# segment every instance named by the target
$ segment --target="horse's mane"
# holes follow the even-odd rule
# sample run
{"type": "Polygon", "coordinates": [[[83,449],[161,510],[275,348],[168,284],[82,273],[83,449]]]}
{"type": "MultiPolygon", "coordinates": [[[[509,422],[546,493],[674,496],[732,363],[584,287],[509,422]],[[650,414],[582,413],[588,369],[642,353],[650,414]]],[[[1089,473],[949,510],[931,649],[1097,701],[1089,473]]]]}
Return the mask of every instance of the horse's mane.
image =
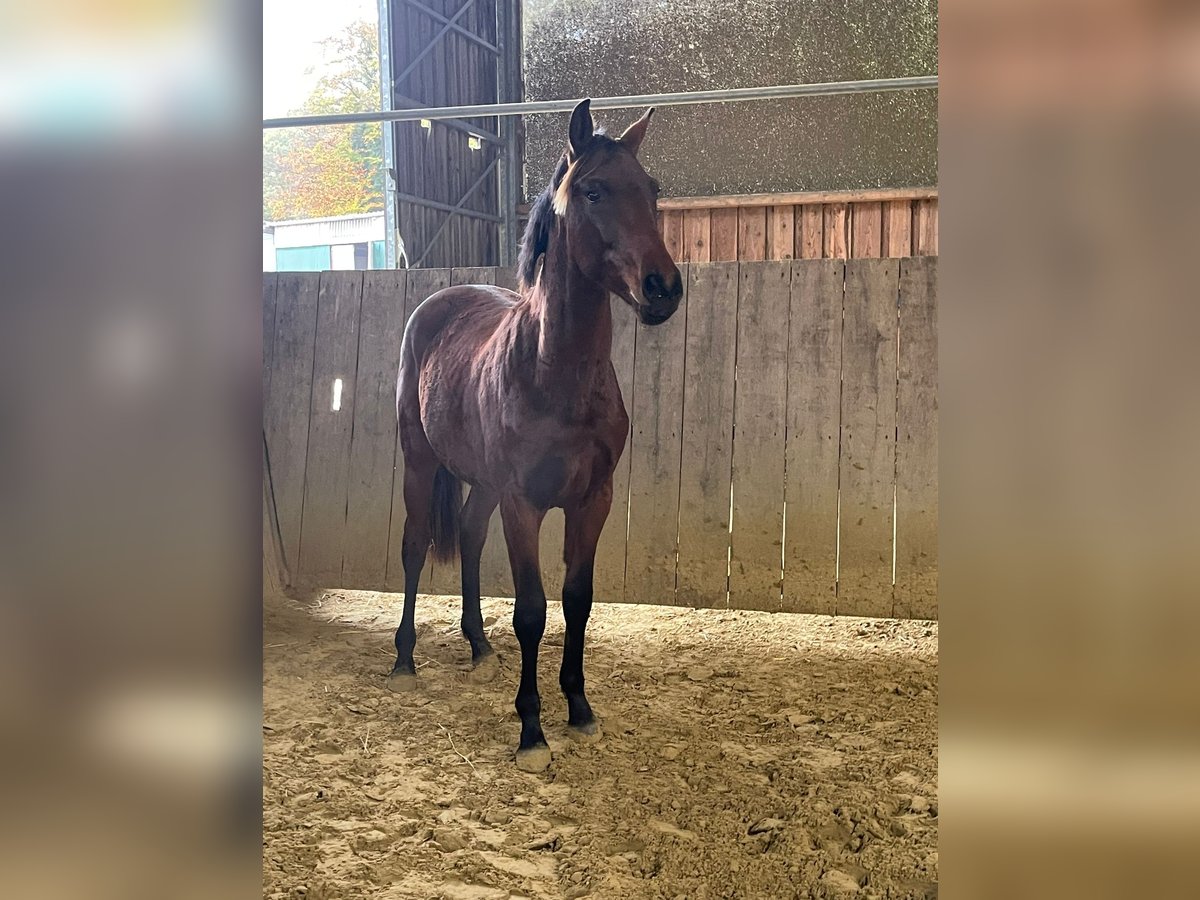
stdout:
{"type": "Polygon", "coordinates": [[[564,183],[569,187],[570,177],[583,161],[600,149],[618,144],[600,129],[596,131],[587,148],[574,162],[569,162],[566,150],[560,157],[549,185],[538,195],[531,206],[527,225],[520,247],[517,268],[522,293],[531,288],[537,281],[538,262],[548,249],[556,214],[555,207],[555,197],[564,183]]]}

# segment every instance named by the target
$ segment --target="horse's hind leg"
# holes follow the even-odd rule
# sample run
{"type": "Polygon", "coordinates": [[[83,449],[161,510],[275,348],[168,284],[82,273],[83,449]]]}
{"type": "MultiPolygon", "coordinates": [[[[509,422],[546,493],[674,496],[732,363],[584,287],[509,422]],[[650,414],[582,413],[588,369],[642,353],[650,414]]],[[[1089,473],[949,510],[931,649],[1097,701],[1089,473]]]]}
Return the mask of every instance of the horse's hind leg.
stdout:
{"type": "Polygon", "coordinates": [[[567,568],[563,591],[563,610],[566,628],[559,684],[568,702],[568,723],[573,737],[588,738],[598,734],[598,725],[585,694],[583,664],[585,634],[593,600],[593,574],[597,543],[611,506],[612,490],[611,480],[585,503],[565,510],[565,536],[564,555],[567,568]]]}
{"type": "Polygon", "coordinates": [[[405,596],[401,623],[395,635],[397,658],[386,686],[395,691],[407,691],[416,687],[416,679],[413,652],[416,643],[415,622],[415,604],[419,581],[430,544],[431,534],[431,503],[437,462],[431,451],[427,454],[405,453],[404,492],[406,518],[403,532],[402,557],[405,575],[405,596]]]}
{"type": "Polygon", "coordinates": [[[463,508],[460,527],[460,547],[462,582],[462,632],[471,645],[473,666],[472,681],[487,681],[494,677],[497,667],[494,651],[484,632],[480,603],[480,562],[487,535],[489,520],[498,503],[496,496],[474,485],[463,508]]]}

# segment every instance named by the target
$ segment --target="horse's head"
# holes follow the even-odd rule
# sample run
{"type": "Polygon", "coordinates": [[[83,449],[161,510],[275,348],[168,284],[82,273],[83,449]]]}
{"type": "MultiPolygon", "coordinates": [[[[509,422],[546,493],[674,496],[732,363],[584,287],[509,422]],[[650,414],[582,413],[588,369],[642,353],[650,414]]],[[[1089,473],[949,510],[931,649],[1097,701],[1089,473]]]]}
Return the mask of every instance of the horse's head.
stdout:
{"type": "Polygon", "coordinates": [[[587,99],[574,108],[569,130],[569,143],[553,189],[554,211],[565,223],[572,262],[583,274],[626,300],[644,324],[655,325],[666,321],[678,307],[683,291],[680,273],[665,246],[657,226],[657,185],[636,158],[652,114],[652,107],[617,139],[596,133],[587,99]]]}

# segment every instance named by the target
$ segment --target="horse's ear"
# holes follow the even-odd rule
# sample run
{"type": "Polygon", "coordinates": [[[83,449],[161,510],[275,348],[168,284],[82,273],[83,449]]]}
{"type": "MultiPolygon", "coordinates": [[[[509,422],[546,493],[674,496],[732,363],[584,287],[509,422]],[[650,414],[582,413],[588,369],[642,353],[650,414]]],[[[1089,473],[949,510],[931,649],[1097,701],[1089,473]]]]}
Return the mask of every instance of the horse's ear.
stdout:
{"type": "Polygon", "coordinates": [[[636,156],[643,140],[651,117],[654,112],[654,107],[650,107],[636,122],[629,126],[619,139],[620,143],[627,148],[636,156]]]}
{"type": "Polygon", "coordinates": [[[583,99],[575,108],[572,114],[569,129],[569,148],[571,159],[576,158],[582,154],[592,139],[594,132],[594,125],[590,110],[590,99],[583,99]]]}

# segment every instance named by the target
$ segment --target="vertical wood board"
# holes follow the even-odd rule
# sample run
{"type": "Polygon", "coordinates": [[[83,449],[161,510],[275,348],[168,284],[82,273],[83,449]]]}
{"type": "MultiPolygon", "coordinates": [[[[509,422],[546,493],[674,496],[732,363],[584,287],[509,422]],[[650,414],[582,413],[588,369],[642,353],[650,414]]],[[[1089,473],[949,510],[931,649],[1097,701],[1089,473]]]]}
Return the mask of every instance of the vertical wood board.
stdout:
{"type": "Polygon", "coordinates": [[[852,204],[851,211],[852,218],[851,239],[851,256],[855,258],[877,258],[881,256],[882,218],[882,205],[878,202],[860,202],[852,204]]]}
{"type": "Polygon", "coordinates": [[[894,258],[912,256],[912,201],[902,200],[885,203],[883,210],[883,247],[881,255],[894,258]]]}
{"type": "Polygon", "coordinates": [[[270,387],[264,410],[264,420],[284,561],[293,578],[297,578],[306,462],[307,458],[319,281],[318,273],[280,273],[277,278],[270,387]]]}
{"type": "Polygon", "coordinates": [[[739,286],[733,465],[733,525],[730,574],[730,607],[776,611],[781,608],[782,568],[783,495],[785,448],[787,359],[791,264],[783,262],[742,263],[739,268],[739,286]]]}
{"type": "Polygon", "coordinates": [[[848,214],[848,205],[844,203],[824,204],[823,213],[823,228],[824,248],[823,257],[828,258],[845,258],[849,257],[848,214]]]}
{"type": "Polygon", "coordinates": [[[774,260],[784,260],[793,258],[795,239],[795,207],[791,205],[779,205],[768,208],[767,235],[767,258],[774,260]]]}
{"type": "Polygon", "coordinates": [[[797,246],[795,254],[797,258],[812,259],[818,259],[824,257],[824,213],[821,204],[805,204],[797,207],[796,226],[796,234],[797,246]]]}
{"type": "Polygon", "coordinates": [[[396,388],[402,336],[406,318],[406,275],[402,269],[365,272],[360,314],[358,366],[354,395],[346,519],[346,533],[341,587],[380,590],[385,586],[389,534],[397,453],[396,388]]]}
{"type": "Polygon", "coordinates": [[[844,301],[840,484],[841,503],[840,552],[837,614],[889,617],[892,607],[892,554],[896,409],[896,312],[899,261],[879,260],[851,260],[847,262],[844,301]]]}
{"type": "Polygon", "coordinates": [[[766,207],[738,207],[738,243],[739,259],[744,260],[766,260],[766,207]]]}
{"type": "Polygon", "coordinates": [[[936,618],[938,609],[938,523],[937,258],[924,257],[903,260],[900,265],[899,310],[899,392],[897,401],[896,494],[896,555],[895,616],[910,618],[936,618]]]}
{"type": "Polygon", "coordinates": [[[736,208],[716,208],[711,210],[710,223],[710,257],[712,261],[736,261],[738,257],[738,212],[736,208]]]}
{"type": "Polygon", "coordinates": [[[728,601],[728,562],[733,438],[735,345],[737,329],[738,264],[695,265],[690,269],[687,304],[682,455],[679,512],[678,600],[681,606],[725,608],[728,601]]]}
{"type": "Polygon", "coordinates": [[[358,351],[358,334],[363,275],[361,271],[321,272],[318,300],[317,327],[299,566],[300,580],[314,586],[336,586],[341,583],[345,531],[350,442],[354,406],[358,351]],[[339,382],[341,386],[340,397],[335,388],[339,382]]]}
{"type": "Polygon", "coordinates": [[[684,243],[684,262],[708,262],[711,257],[711,222],[710,211],[706,209],[685,210],[683,223],[684,243]]]}
{"type": "MultiPolygon", "coordinates": [[[[685,336],[685,315],[681,309],[669,321],[657,326],[638,325],[635,346],[629,506],[629,526],[624,597],[631,602],[649,602],[669,605],[675,603],[675,592],[685,336]]],[[[686,292],[681,305],[687,304],[686,287],[690,265],[681,269],[686,292]]]]}
{"type": "Polygon", "coordinates": [[[795,262],[792,274],[787,398],[786,513],[783,608],[788,611],[833,614],[836,601],[836,586],[842,304],[845,263],[840,260],[807,260],[795,262]]]}

